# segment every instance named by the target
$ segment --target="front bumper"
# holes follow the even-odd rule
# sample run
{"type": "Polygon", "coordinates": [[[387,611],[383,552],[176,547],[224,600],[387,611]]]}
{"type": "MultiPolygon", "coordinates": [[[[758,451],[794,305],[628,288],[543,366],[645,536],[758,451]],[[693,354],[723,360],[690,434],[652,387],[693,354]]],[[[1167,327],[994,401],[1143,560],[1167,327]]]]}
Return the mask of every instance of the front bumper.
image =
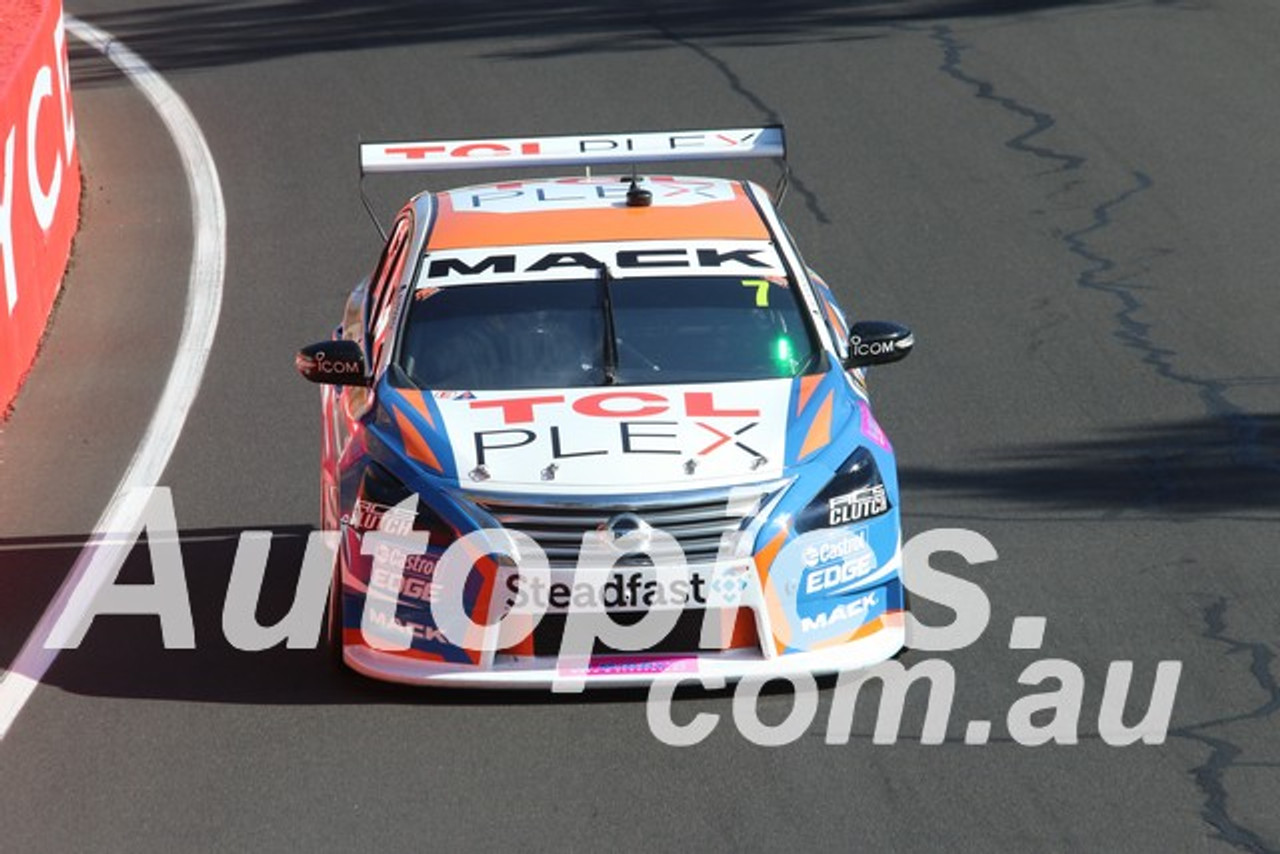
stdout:
{"type": "Polygon", "coordinates": [[[887,612],[866,625],[852,641],[815,650],[767,657],[754,648],[710,652],[663,654],[642,653],[595,656],[584,662],[545,656],[496,655],[488,668],[409,659],[363,646],[346,645],[343,657],[347,665],[361,674],[378,679],[412,685],[463,688],[509,689],[546,689],[573,682],[594,688],[641,687],[664,681],[701,681],[709,687],[748,678],[783,678],[804,675],[823,675],[870,667],[895,655],[905,646],[903,611],[887,612]]]}

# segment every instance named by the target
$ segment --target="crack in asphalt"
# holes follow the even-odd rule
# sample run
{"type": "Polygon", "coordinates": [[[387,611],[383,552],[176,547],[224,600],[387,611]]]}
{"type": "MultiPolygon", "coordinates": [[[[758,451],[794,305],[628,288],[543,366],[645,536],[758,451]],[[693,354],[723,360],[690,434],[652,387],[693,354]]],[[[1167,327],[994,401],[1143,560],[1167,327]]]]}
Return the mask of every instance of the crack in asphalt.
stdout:
{"type": "Polygon", "coordinates": [[[1151,324],[1138,319],[1137,315],[1146,307],[1134,292],[1139,288],[1131,281],[1133,274],[1108,281],[1104,276],[1118,266],[1114,260],[1092,251],[1086,237],[1112,225],[1111,211],[1155,184],[1147,174],[1136,170],[1131,173],[1135,184],[1094,207],[1090,225],[1062,236],[1070,251],[1090,265],[1076,279],[1080,287],[1104,293],[1119,301],[1120,307],[1114,315],[1118,328],[1113,334],[1122,345],[1139,353],[1142,361],[1163,379],[1195,389],[1205,412],[1223,421],[1231,435],[1230,447],[1238,464],[1280,471],[1280,461],[1266,455],[1260,421],[1229,400],[1227,396],[1232,388],[1275,379],[1239,378],[1233,380],[1199,377],[1178,370],[1172,360],[1178,354],[1175,350],[1155,345],[1151,335],[1151,324]]]}
{"type": "MultiPolygon", "coordinates": [[[[1084,227],[1061,236],[1069,251],[1089,265],[1075,279],[1079,287],[1108,294],[1121,303],[1114,316],[1118,329],[1113,333],[1122,345],[1139,353],[1142,361],[1160,377],[1195,390],[1207,413],[1222,420],[1232,436],[1231,446],[1237,463],[1280,472],[1280,459],[1267,454],[1260,421],[1227,398],[1233,388],[1262,383],[1276,384],[1276,378],[1201,378],[1175,368],[1172,359],[1178,352],[1157,345],[1151,337],[1151,324],[1139,320],[1136,315],[1147,307],[1135,293],[1142,287],[1132,281],[1137,272],[1108,281],[1103,277],[1118,268],[1118,262],[1090,248],[1087,238],[1113,225],[1112,211],[1155,185],[1151,176],[1135,169],[1131,174],[1134,184],[1092,208],[1092,221],[1084,227]]],[[[962,69],[963,53],[969,47],[960,42],[950,25],[938,25],[929,29],[930,38],[940,46],[944,59],[938,70],[974,90],[976,98],[993,102],[1001,108],[1031,122],[1032,127],[1004,142],[1006,148],[1051,162],[1056,166],[1047,173],[1078,171],[1088,162],[1085,156],[1058,150],[1043,144],[1031,144],[1031,140],[1057,126],[1053,115],[997,93],[993,83],[973,76],[962,69]]],[[[1078,186],[1083,180],[1074,177],[1048,195],[1049,200],[1078,186]]],[[[1170,253],[1167,249],[1153,253],[1158,257],[1170,253]]],[[[1149,271],[1144,265],[1138,273],[1149,271]]]]}
{"type": "Polygon", "coordinates": [[[1204,637],[1227,646],[1226,655],[1248,653],[1251,675],[1267,696],[1267,700],[1253,710],[1232,717],[1195,724],[1171,730],[1170,735],[1200,743],[1210,749],[1209,759],[1194,770],[1196,784],[1206,797],[1202,818],[1217,830],[1218,838],[1242,850],[1262,854],[1277,854],[1280,849],[1271,845],[1256,833],[1231,818],[1228,808],[1228,792],[1224,778],[1229,769],[1252,763],[1242,763],[1237,760],[1243,750],[1231,741],[1206,735],[1204,729],[1238,721],[1266,719],[1280,710],[1280,684],[1271,670],[1274,654],[1265,643],[1236,640],[1226,635],[1226,614],[1228,603],[1224,597],[1218,597],[1201,611],[1205,626],[1204,637]]]}
{"type": "MultiPolygon", "coordinates": [[[[782,125],[783,121],[778,111],[747,86],[729,64],[700,45],[681,36],[651,15],[650,24],[660,34],[671,42],[692,52],[716,69],[725,79],[731,89],[763,114],[767,123],[782,125]]],[[[816,192],[809,188],[799,175],[788,168],[788,185],[804,198],[805,207],[820,224],[829,225],[831,220],[821,205],[816,192]]]]}
{"type": "MultiPolygon", "coordinates": [[[[962,67],[962,54],[968,47],[957,39],[950,25],[938,25],[930,28],[930,38],[939,44],[943,52],[944,60],[939,70],[961,83],[974,88],[977,99],[992,101],[1005,110],[1032,121],[1031,128],[1005,141],[1004,145],[1016,152],[1027,154],[1056,163],[1058,167],[1054,171],[1072,171],[1080,168],[1087,162],[1085,157],[1058,151],[1047,146],[1030,144],[1030,140],[1054,127],[1057,122],[1051,114],[1031,107],[1009,97],[997,95],[993,83],[968,75],[962,67]]],[[[1071,187],[1060,188],[1058,193],[1071,187]]]]}
{"type": "MultiPolygon", "coordinates": [[[[1109,278],[1120,262],[1095,248],[1090,241],[1114,223],[1113,211],[1155,186],[1152,178],[1140,170],[1131,171],[1132,184],[1092,207],[1090,224],[1060,237],[1069,252],[1087,264],[1075,280],[1079,288],[1107,294],[1120,303],[1114,314],[1116,338],[1160,377],[1195,390],[1204,410],[1224,423],[1230,432],[1232,453],[1240,464],[1280,470],[1280,460],[1266,456],[1260,422],[1227,398],[1232,388],[1261,381],[1257,378],[1220,379],[1199,377],[1177,370],[1172,360],[1177,351],[1157,345],[1152,335],[1152,324],[1137,317],[1147,307],[1137,293],[1141,286],[1132,281],[1138,273],[1109,278]]],[[[1265,719],[1280,709],[1280,686],[1270,668],[1275,655],[1266,643],[1235,640],[1225,636],[1227,601],[1221,596],[1203,610],[1204,638],[1228,645],[1227,655],[1248,652],[1250,660],[1249,674],[1270,699],[1248,713],[1173,729],[1169,734],[1204,745],[1211,752],[1206,762],[1191,770],[1197,788],[1205,798],[1201,818],[1217,831],[1218,838],[1237,848],[1257,854],[1280,854],[1280,850],[1230,816],[1226,773],[1239,766],[1243,748],[1228,739],[1207,735],[1202,730],[1236,721],[1265,719]]],[[[927,31],[944,55],[938,70],[975,91],[975,96],[1031,122],[1030,128],[1003,142],[1007,149],[1052,163],[1053,167],[1045,174],[1078,172],[1088,163],[1088,157],[1051,148],[1036,138],[1056,126],[1054,115],[998,93],[993,83],[969,74],[961,65],[968,46],[960,42],[950,25],[935,25],[927,31]]],[[[1049,198],[1067,192],[1082,181],[1073,177],[1050,194],[1049,198]]],[[[1165,466],[1176,462],[1165,457],[1165,466]]]]}

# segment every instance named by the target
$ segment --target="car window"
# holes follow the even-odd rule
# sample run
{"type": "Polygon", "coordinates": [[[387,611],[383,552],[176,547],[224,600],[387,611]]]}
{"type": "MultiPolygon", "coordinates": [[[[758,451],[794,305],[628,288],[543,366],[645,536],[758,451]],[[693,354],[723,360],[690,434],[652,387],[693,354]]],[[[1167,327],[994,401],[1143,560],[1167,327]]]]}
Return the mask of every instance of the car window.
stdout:
{"type": "Polygon", "coordinates": [[[823,319],[838,353],[842,359],[847,356],[848,340],[848,323],[843,311],[836,301],[833,292],[824,280],[813,271],[809,271],[810,278],[814,285],[814,291],[818,298],[821,306],[823,319]]]}
{"type": "Polygon", "coordinates": [[[674,276],[624,279],[609,281],[607,303],[602,279],[584,279],[471,285],[419,289],[414,295],[401,348],[401,366],[418,387],[438,389],[469,390],[599,386],[609,379],[624,385],[743,380],[793,376],[817,368],[821,355],[792,286],[783,278],[700,277],[674,276]],[[608,347],[607,331],[612,327],[614,346],[608,347]]]}
{"type": "Polygon", "coordinates": [[[372,280],[369,298],[368,329],[370,347],[371,365],[380,366],[381,358],[389,335],[394,307],[396,284],[400,281],[408,255],[409,239],[412,229],[411,218],[402,215],[397,221],[389,238],[372,280]]]}

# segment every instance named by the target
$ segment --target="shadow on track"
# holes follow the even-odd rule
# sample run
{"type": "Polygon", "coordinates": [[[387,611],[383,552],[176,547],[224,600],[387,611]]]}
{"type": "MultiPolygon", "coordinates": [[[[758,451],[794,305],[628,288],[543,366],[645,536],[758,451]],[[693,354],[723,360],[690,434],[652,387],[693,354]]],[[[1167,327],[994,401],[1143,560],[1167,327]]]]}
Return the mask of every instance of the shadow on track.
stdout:
{"type": "MultiPolygon", "coordinates": [[[[275,648],[257,652],[238,651],[222,633],[222,614],[241,529],[211,529],[180,531],[181,549],[195,631],[195,650],[165,650],[158,616],[102,615],[95,619],[79,648],[63,650],[43,682],[77,694],[186,701],[270,705],[317,704],[522,705],[640,702],[648,695],[643,689],[596,691],[579,694],[553,694],[548,691],[513,691],[428,689],[377,682],[337,666],[322,636],[316,649],[275,648]]],[[[71,536],[0,540],[0,667],[13,662],[87,538],[71,536]]],[[[254,530],[272,530],[273,539],[257,611],[258,622],[268,626],[280,620],[292,605],[310,528],[306,526],[262,527],[254,530]]],[[[116,581],[120,584],[150,584],[154,576],[145,534],[134,547],[116,581]]]]}
{"type": "MultiPolygon", "coordinates": [[[[302,54],[499,39],[528,41],[531,46],[495,56],[512,59],[598,52],[640,51],[669,46],[668,32],[678,32],[683,38],[712,40],[728,44],[755,45],[874,38],[865,28],[917,21],[1027,14],[1063,7],[1113,5],[1117,0],[909,0],[803,0],[785,5],[763,0],[730,3],[723,0],[585,0],[571,3],[523,0],[499,4],[456,3],[443,0],[372,0],[243,2],[156,5],[89,16],[90,21],[121,39],[162,72],[240,64],[302,54]]],[[[72,43],[73,80],[79,85],[101,82],[100,71],[85,66],[88,49],[72,43]]]]}
{"type": "Polygon", "coordinates": [[[1002,501],[1053,510],[1092,509],[1105,512],[1131,510],[1168,516],[1225,514],[1239,511],[1280,511],[1280,413],[1235,420],[1215,417],[1130,428],[1101,437],[1009,449],[984,455],[964,469],[901,467],[900,478],[904,490],[944,490],[977,501],[1002,501]]]}
{"type": "MultiPolygon", "coordinates": [[[[79,649],[62,651],[46,682],[79,694],[246,704],[390,704],[450,705],[638,702],[645,691],[600,691],[579,695],[554,695],[548,692],[501,692],[416,689],[376,682],[335,667],[326,648],[295,650],[280,648],[251,653],[234,649],[222,634],[222,611],[241,531],[237,529],[183,530],[181,547],[196,636],[195,650],[164,650],[156,616],[98,616],[79,649]]],[[[1258,432],[1243,443],[1220,418],[1149,425],[1100,438],[1007,450],[965,471],[904,467],[901,474],[904,491],[953,491],[973,500],[1007,502],[1053,510],[1141,511],[1173,518],[1248,511],[1265,513],[1280,510],[1280,414],[1250,418],[1258,432]]],[[[0,540],[0,662],[12,661],[82,546],[85,536],[0,540]]],[[[257,614],[260,624],[274,624],[291,608],[310,526],[276,526],[257,614]]],[[[118,583],[151,583],[151,558],[144,536],[132,550],[118,583]]]]}

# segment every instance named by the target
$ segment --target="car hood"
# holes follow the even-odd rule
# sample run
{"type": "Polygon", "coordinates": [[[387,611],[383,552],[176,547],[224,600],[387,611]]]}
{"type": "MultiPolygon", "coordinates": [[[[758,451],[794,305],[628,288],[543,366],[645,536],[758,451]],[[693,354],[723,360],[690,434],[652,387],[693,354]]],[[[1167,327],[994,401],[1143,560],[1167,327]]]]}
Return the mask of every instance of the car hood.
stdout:
{"type": "Polygon", "coordinates": [[[429,404],[439,415],[436,427],[446,433],[458,480],[465,489],[476,492],[609,493],[678,490],[763,481],[781,476],[787,460],[788,422],[797,381],[786,378],[725,383],[489,392],[428,392],[429,404]]]}

